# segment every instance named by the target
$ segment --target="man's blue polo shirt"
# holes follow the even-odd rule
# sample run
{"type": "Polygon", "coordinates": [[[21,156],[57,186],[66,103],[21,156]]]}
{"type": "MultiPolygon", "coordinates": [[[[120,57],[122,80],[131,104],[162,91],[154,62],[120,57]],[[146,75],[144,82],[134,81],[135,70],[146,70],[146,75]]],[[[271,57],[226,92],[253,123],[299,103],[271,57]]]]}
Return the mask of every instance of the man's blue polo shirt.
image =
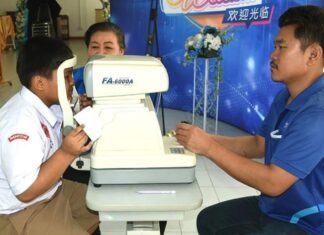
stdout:
{"type": "Polygon", "coordinates": [[[262,194],[260,197],[260,207],[263,212],[272,217],[298,225],[310,234],[324,234],[324,74],[317,81],[300,94],[286,107],[286,104],[289,94],[287,89],[282,90],[276,97],[265,120],[258,133],[265,138],[266,142],[265,164],[274,164],[296,176],[300,179],[279,197],[272,197],[262,194]]]}
{"type": "Polygon", "coordinates": [[[83,78],[84,71],[84,67],[79,67],[81,68],[74,69],[73,71],[73,75],[74,83],[76,84],[74,84],[77,91],[79,95],[84,95],[86,92],[84,83],[83,78]]]}

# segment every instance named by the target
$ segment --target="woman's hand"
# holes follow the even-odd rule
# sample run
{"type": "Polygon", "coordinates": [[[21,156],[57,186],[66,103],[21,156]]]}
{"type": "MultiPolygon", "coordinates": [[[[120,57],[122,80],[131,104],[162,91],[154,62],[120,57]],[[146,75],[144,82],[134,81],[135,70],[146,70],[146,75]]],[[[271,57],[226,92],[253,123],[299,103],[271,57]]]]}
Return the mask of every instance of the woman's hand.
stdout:
{"type": "Polygon", "coordinates": [[[93,102],[91,98],[86,96],[87,95],[82,95],[79,97],[80,109],[81,110],[89,106],[92,106],[93,104],[93,102]]]}

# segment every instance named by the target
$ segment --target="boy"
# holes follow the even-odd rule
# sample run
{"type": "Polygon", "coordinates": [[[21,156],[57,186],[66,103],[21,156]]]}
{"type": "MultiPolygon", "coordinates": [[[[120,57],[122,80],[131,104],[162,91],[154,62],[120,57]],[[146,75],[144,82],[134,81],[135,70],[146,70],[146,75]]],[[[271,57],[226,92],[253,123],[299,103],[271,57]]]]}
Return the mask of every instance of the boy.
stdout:
{"type": "MultiPolygon", "coordinates": [[[[61,176],[74,158],[90,149],[93,143],[86,144],[88,138],[84,131],[82,126],[76,128],[63,138],[61,130],[62,122],[49,107],[59,103],[57,84],[57,69],[62,62],[73,57],[71,50],[61,40],[45,37],[33,37],[26,42],[19,52],[17,64],[17,72],[23,88],[5,104],[0,111],[0,230],[2,234],[51,235],[74,235],[90,234],[98,228],[98,216],[86,208],[85,201],[86,186],[81,184],[68,181],[62,181],[61,176]]],[[[72,68],[64,70],[67,96],[71,98],[73,86],[72,68]]]]}

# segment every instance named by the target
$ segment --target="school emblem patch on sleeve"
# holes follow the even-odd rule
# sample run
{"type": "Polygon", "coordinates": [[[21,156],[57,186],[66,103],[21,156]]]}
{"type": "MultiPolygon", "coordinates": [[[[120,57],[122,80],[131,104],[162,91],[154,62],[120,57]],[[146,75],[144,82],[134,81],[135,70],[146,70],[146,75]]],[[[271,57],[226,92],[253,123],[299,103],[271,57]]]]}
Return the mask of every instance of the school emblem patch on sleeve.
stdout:
{"type": "Polygon", "coordinates": [[[29,137],[29,136],[25,134],[18,133],[16,134],[11,135],[8,139],[10,143],[11,142],[15,140],[20,140],[18,139],[28,141],[29,137]]]}

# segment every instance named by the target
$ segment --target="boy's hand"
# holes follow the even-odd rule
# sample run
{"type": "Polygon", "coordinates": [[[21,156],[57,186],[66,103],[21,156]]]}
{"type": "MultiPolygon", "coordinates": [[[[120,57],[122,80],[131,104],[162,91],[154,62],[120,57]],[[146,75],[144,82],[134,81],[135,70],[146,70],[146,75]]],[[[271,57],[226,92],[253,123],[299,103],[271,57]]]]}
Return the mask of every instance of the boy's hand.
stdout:
{"type": "Polygon", "coordinates": [[[82,126],[79,126],[74,129],[64,137],[63,142],[61,148],[64,152],[70,155],[74,158],[78,156],[83,153],[87,152],[92,146],[94,142],[91,142],[87,143],[88,139],[89,139],[83,129],[84,129],[84,125],[80,125],[82,126]]]}

